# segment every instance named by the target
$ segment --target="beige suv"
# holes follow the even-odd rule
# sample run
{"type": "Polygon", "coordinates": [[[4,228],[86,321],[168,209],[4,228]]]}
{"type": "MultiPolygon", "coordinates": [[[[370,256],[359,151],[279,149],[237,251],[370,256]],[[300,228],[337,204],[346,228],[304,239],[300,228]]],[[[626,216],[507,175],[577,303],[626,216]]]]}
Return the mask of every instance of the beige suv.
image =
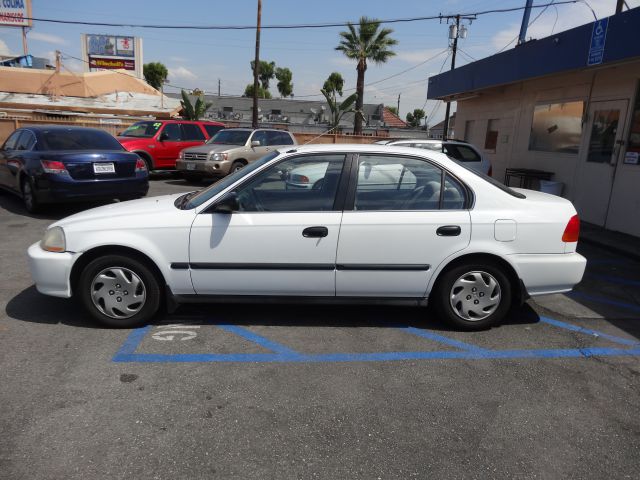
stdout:
{"type": "Polygon", "coordinates": [[[249,163],[260,158],[278,148],[297,144],[295,138],[287,131],[271,129],[261,129],[231,128],[220,131],[203,145],[182,150],[176,164],[177,170],[183,173],[184,178],[191,181],[198,181],[205,177],[221,177],[233,172],[239,170],[249,163]]]}

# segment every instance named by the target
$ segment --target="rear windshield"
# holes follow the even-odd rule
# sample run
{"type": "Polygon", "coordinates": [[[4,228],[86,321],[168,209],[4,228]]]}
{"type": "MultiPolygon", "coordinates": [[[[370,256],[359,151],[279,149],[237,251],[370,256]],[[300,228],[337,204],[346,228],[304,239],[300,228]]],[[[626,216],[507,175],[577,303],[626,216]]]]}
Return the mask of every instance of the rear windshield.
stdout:
{"type": "Polygon", "coordinates": [[[248,139],[251,134],[251,131],[243,130],[221,130],[206,143],[211,144],[239,145],[244,146],[248,139]]]}
{"type": "Polygon", "coordinates": [[[457,163],[459,165],[475,175],[483,179],[494,186],[498,188],[504,192],[517,198],[523,199],[527,197],[523,194],[514,190],[495,179],[476,170],[469,166],[464,163],[457,163]]]}
{"type": "Polygon", "coordinates": [[[149,138],[153,137],[157,132],[162,125],[162,122],[148,121],[141,122],[137,122],[125,130],[120,136],[128,137],[149,138]]]}
{"type": "Polygon", "coordinates": [[[65,150],[111,150],[122,151],[124,149],[116,139],[108,133],[100,130],[49,130],[41,133],[39,145],[41,145],[41,149],[50,151],[65,150]]]}

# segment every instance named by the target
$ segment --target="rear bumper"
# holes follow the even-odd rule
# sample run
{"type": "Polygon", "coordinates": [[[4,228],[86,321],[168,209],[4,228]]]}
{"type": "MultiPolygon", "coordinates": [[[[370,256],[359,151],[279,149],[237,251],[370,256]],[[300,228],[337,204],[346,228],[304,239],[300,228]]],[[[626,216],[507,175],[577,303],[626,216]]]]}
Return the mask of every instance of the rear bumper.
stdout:
{"type": "Polygon", "coordinates": [[[567,292],[582,280],[586,266],[586,259],[578,253],[570,253],[566,254],[528,254],[510,255],[509,259],[515,267],[528,295],[533,296],[567,292]]]}
{"type": "Polygon", "coordinates": [[[38,291],[44,294],[58,297],[69,298],[72,294],[70,282],[70,275],[72,266],[78,255],[70,252],[56,253],[43,250],[39,242],[30,246],[27,252],[30,270],[38,291]]]}
{"type": "Polygon", "coordinates": [[[144,174],[136,177],[108,179],[74,180],[69,178],[61,179],[53,175],[43,176],[36,179],[35,193],[38,200],[43,203],[54,203],[78,200],[93,200],[119,198],[132,198],[145,196],[149,190],[148,176],[144,174]]]}

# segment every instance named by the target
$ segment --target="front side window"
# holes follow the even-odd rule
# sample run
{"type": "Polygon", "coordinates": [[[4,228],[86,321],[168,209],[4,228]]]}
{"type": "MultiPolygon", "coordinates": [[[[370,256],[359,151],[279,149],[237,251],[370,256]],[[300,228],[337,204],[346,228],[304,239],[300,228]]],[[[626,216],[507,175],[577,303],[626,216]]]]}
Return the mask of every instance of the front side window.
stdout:
{"type": "Polygon", "coordinates": [[[354,205],[354,210],[435,210],[440,208],[441,200],[442,170],[434,165],[424,160],[406,157],[366,155],[361,155],[358,161],[358,174],[355,200],[354,205]]]}
{"type": "Polygon", "coordinates": [[[182,124],[183,136],[183,140],[188,141],[204,141],[205,137],[201,130],[199,126],[195,124],[188,124],[184,123],[186,124],[182,124]]]}
{"type": "Polygon", "coordinates": [[[252,143],[256,141],[260,142],[260,146],[266,146],[267,144],[267,133],[266,131],[258,130],[253,135],[251,139],[252,143]]]}
{"type": "Polygon", "coordinates": [[[225,129],[227,130],[222,130],[215,134],[207,143],[210,144],[218,144],[231,145],[244,146],[246,143],[252,131],[246,130],[241,130],[225,129]]]}
{"type": "Polygon", "coordinates": [[[333,211],[337,191],[345,156],[340,154],[336,155],[327,155],[313,155],[291,158],[276,164],[260,173],[246,184],[239,187],[236,191],[242,212],[303,212],[333,211]]]}
{"type": "Polygon", "coordinates": [[[142,121],[134,124],[119,135],[125,137],[150,138],[155,135],[162,125],[162,122],[146,121],[142,121]]]}
{"type": "Polygon", "coordinates": [[[162,137],[163,135],[165,141],[181,141],[182,137],[181,129],[179,124],[175,123],[172,123],[165,125],[165,126],[162,132],[162,137]]]}

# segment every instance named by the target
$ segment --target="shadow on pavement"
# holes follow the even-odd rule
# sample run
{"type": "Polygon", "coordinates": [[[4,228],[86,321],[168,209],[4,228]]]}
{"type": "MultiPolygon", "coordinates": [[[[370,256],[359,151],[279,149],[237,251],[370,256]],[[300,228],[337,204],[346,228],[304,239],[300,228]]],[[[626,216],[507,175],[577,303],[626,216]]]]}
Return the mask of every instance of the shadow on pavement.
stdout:
{"type": "MultiPolygon", "coordinates": [[[[422,307],[400,306],[359,305],[259,304],[211,304],[183,305],[173,314],[160,314],[153,323],[181,323],[206,324],[225,323],[237,325],[256,325],[294,327],[366,327],[393,328],[404,325],[438,331],[453,331],[452,327],[433,316],[430,309],[422,307]]],[[[87,328],[104,328],[92,320],[78,301],[47,296],[39,293],[33,285],[18,294],[9,301],[6,307],[6,312],[9,317],[21,321],[46,324],[61,324],[87,328]]],[[[526,305],[508,314],[502,325],[532,324],[539,322],[539,317],[531,307],[526,305]]]]}
{"type": "Polygon", "coordinates": [[[43,205],[40,212],[36,214],[32,214],[26,211],[23,205],[21,197],[3,191],[0,195],[0,207],[11,213],[25,217],[37,219],[58,220],[77,213],[96,207],[112,203],[108,201],[104,202],[83,202],[71,203],[49,204],[43,205]]]}

